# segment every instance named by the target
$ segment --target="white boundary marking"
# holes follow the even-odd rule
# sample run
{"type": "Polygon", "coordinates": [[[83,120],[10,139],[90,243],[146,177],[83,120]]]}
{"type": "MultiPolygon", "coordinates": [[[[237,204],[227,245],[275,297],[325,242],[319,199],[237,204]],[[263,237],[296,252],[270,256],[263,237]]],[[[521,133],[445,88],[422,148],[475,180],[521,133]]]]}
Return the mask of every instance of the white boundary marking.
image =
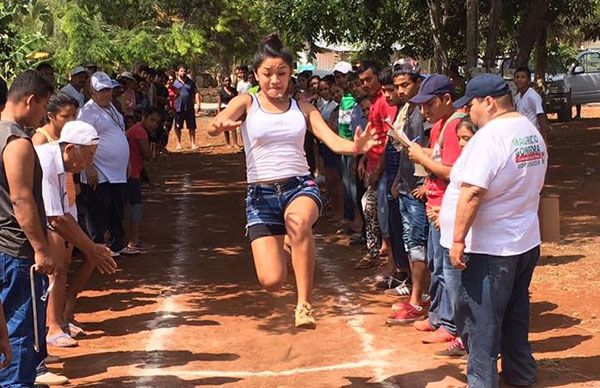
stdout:
{"type": "Polygon", "coordinates": [[[179,377],[188,377],[192,378],[199,377],[229,377],[236,378],[267,377],[274,377],[291,376],[299,374],[303,374],[324,372],[338,370],[356,369],[360,368],[377,366],[381,362],[364,360],[358,362],[337,364],[333,365],[316,367],[296,368],[287,370],[275,371],[241,371],[219,370],[179,371],[157,368],[152,368],[144,369],[143,375],[147,370],[154,376],[170,376],[175,375],[179,377]]]}
{"type": "Polygon", "coordinates": [[[384,381],[386,378],[385,367],[391,363],[382,359],[387,355],[392,352],[392,349],[387,349],[377,350],[373,343],[374,337],[364,327],[364,316],[362,313],[362,307],[358,304],[354,302],[355,296],[348,286],[338,277],[339,269],[334,264],[322,262],[318,264],[323,271],[324,275],[337,290],[340,294],[336,299],[336,304],[342,309],[352,314],[352,318],[347,321],[348,326],[360,337],[362,350],[367,360],[372,360],[369,364],[374,373],[375,381],[380,384],[385,388],[393,388],[398,386],[393,383],[384,381]]]}
{"type": "MultiPolygon", "coordinates": [[[[145,363],[146,367],[142,369],[133,366],[129,368],[129,376],[139,376],[136,386],[145,387],[151,384],[154,376],[203,377],[227,377],[236,378],[292,376],[298,374],[316,373],[339,370],[356,369],[368,367],[373,370],[376,382],[381,384],[385,388],[396,388],[396,384],[384,381],[386,377],[385,368],[391,363],[382,359],[393,351],[389,349],[377,350],[373,344],[374,337],[363,327],[364,319],[361,306],[352,301],[355,295],[337,275],[338,269],[334,264],[319,262],[325,276],[340,294],[336,299],[337,306],[353,315],[347,322],[348,326],[359,336],[364,357],[362,361],[325,366],[298,368],[279,371],[236,371],[218,370],[178,371],[159,368],[160,363],[159,354],[155,354],[148,357],[145,363]]],[[[169,295],[156,310],[161,312],[147,325],[152,333],[144,351],[164,350],[164,339],[172,335],[177,327],[160,328],[160,323],[168,313],[180,311],[181,306],[177,301],[178,295],[169,295]]],[[[175,231],[178,236],[185,236],[189,218],[186,208],[189,204],[191,197],[185,195],[178,199],[178,215],[175,222],[175,231]]],[[[168,281],[170,286],[181,284],[182,269],[179,264],[186,259],[179,253],[186,249],[174,249],[170,269],[168,281]]],[[[190,175],[186,173],[183,178],[183,190],[191,189],[190,175]]],[[[182,237],[178,241],[179,248],[184,248],[190,241],[182,237]]]]}
{"type": "MultiPolygon", "coordinates": [[[[180,264],[186,259],[180,252],[185,251],[185,247],[189,245],[189,240],[184,237],[188,235],[189,207],[190,196],[184,195],[177,199],[177,216],[175,220],[174,230],[176,234],[178,242],[177,246],[172,251],[172,255],[170,260],[168,282],[170,286],[181,285],[182,268],[180,264]]],[[[160,328],[161,321],[165,318],[165,313],[173,313],[181,310],[181,306],[177,301],[178,295],[172,294],[165,298],[156,311],[157,313],[154,319],[148,324],[148,328],[152,333],[146,345],[145,350],[147,352],[158,350],[164,350],[164,339],[173,335],[177,327],[160,328]]],[[[130,373],[130,375],[141,376],[135,386],[148,386],[152,381],[152,377],[156,375],[151,371],[160,365],[160,353],[150,353],[147,358],[145,364],[149,367],[142,370],[142,374],[136,373],[130,373]]],[[[184,191],[191,188],[190,174],[183,175],[183,187],[184,191]]],[[[134,369],[130,368],[129,372],[134,372],[134,369]]]]}

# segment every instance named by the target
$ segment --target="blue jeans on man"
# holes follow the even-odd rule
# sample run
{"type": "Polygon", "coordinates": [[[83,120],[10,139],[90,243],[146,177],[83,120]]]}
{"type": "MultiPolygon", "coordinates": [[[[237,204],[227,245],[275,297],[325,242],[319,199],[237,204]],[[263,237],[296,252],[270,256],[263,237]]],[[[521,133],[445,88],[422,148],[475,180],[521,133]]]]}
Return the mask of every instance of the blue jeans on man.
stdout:
{"type": "Polygon", "coordinates": [[[530,385],[536,382],[537,369],[528,339],[529,329],[529,285],[540,255],[540,248],[538,246],[522,254],[504,257],[481,254],[464,254],[466,269],[462,272],[450,266],[448,249],[444,249],[445,264],[444,273],[450,298],[455,307],[455,320],[469,354],[467,374],[469,388],[498,388],[497,355],[500,354],[503,379],[508,383],[514,385],[530,385]]]}
{"type": "Polygon", "coordinates": [[[404,194],[400,193],[399,202],[400,213],[402,217],[403,233],[403,239],[408,256],[410,261],[426,261],[426,251],[428,231],[428,225],[425,207],[422,201],[418,200],[410,194],[404,194]]]}
{"type": "Polygon", "coordinates": [[[36,367],[39,361],[45,359],[47,355],[45,342],[46,338],[45,326],[46,322],[46,303],[41,298],[44,291],[42,279],[43,275],[34,272],[34,281],[37,300],[36,306],[39,340],[39,354],[34,349],[34,338],[33,305],[30,280],[30,269],[35,260],[14,257],[4,253],[0,253],[0,295],[7,324],[9,339],[12,351],[13,361],[7,368],[0,370],[0,383],[2,387],[18,388],[33,387],[36,376],[36,367]]]}
{"type": "Polygon", "coordinates": [[[434,328],[442,327],[451,334],[457,336],[456,326],[454,322],[454,314],[453,307],[448,294],[447,286],[444,276],[444,260],[443,248],[440,244],[440,232],[431,221],[430,221],[427,251],[428,267],[431,275],[429,292],[431,300],[428,317],[430,325],[434,328]]]}

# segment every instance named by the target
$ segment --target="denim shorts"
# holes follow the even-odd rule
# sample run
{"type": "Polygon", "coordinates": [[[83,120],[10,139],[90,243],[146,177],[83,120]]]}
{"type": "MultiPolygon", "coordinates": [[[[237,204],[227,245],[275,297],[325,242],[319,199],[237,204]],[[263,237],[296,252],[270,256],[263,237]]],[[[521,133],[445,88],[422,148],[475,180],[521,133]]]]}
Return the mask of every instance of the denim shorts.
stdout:
{"type": "Polygon", "coordinates": [[[314,200],[318,207],[320,214],[322,207],[319,190],[314,180],[309,176],[303,176],[301,177],[293,177],[277,183],[264,184],[260,183],[255,183],[249,184],[247,189],[246,204],[247,225],[246,226],[247,235],[251,242],[260,237],[280,235],[285,235],[286,233],[284,214],[287,207],[293,200],[301,196],[306,196],[314,200]]]}

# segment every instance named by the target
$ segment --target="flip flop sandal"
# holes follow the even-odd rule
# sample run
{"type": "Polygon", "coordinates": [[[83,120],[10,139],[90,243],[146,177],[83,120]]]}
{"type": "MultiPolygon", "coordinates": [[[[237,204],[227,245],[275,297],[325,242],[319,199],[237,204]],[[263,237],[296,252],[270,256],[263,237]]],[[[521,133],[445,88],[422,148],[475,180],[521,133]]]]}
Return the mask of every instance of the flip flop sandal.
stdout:
{"type": "Polygon", "coordinates": [[[74,347],[78,346],[78,342],[66,333],[61,333],[61,334],[47,338],[47,344],[51,346],[64,348],[67,347],[74,347]]]}
{"type": "Polygon", "coordinates": [[[64,332],[71,336],[71,338],[81,337],[86,335],[86,332],[80,327],[72,323],[69,323],[63,327],[62,328],[64,332]]]}
{"type": "Polygon", "coordinates": [[[371,268],[375,266],[375,259],[367,255],[364,255],[357,263],[354,268],[357,269],[366,269],[371,268]]]}

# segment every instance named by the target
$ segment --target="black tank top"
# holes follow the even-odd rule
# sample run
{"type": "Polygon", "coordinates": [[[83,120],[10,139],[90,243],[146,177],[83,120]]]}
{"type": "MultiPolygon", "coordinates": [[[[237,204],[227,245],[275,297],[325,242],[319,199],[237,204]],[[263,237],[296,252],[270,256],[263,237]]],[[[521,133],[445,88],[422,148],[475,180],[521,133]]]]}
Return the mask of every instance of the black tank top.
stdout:
{"type": "MultiPolygon", "coordinates": [[[[0,252],[19,258],[34,258],[34,251],[25,234],[16,219],[10,196],[9,186],[7,181],[4,158],[0,156],[0,252]]],[[[37,155],[34,150],[35,158],[33,176],[33,195],[41,225],[43,229],[43,233],[46,233],[46,217],[42,193],[42,169],[37,155]]],[[[31,141],[29,136],[23,127],[13,122],[5,121],[0,121],[0,155],[3,155],[6,146],[10,138],[15,137],[24,138],[31,141]]]]}

